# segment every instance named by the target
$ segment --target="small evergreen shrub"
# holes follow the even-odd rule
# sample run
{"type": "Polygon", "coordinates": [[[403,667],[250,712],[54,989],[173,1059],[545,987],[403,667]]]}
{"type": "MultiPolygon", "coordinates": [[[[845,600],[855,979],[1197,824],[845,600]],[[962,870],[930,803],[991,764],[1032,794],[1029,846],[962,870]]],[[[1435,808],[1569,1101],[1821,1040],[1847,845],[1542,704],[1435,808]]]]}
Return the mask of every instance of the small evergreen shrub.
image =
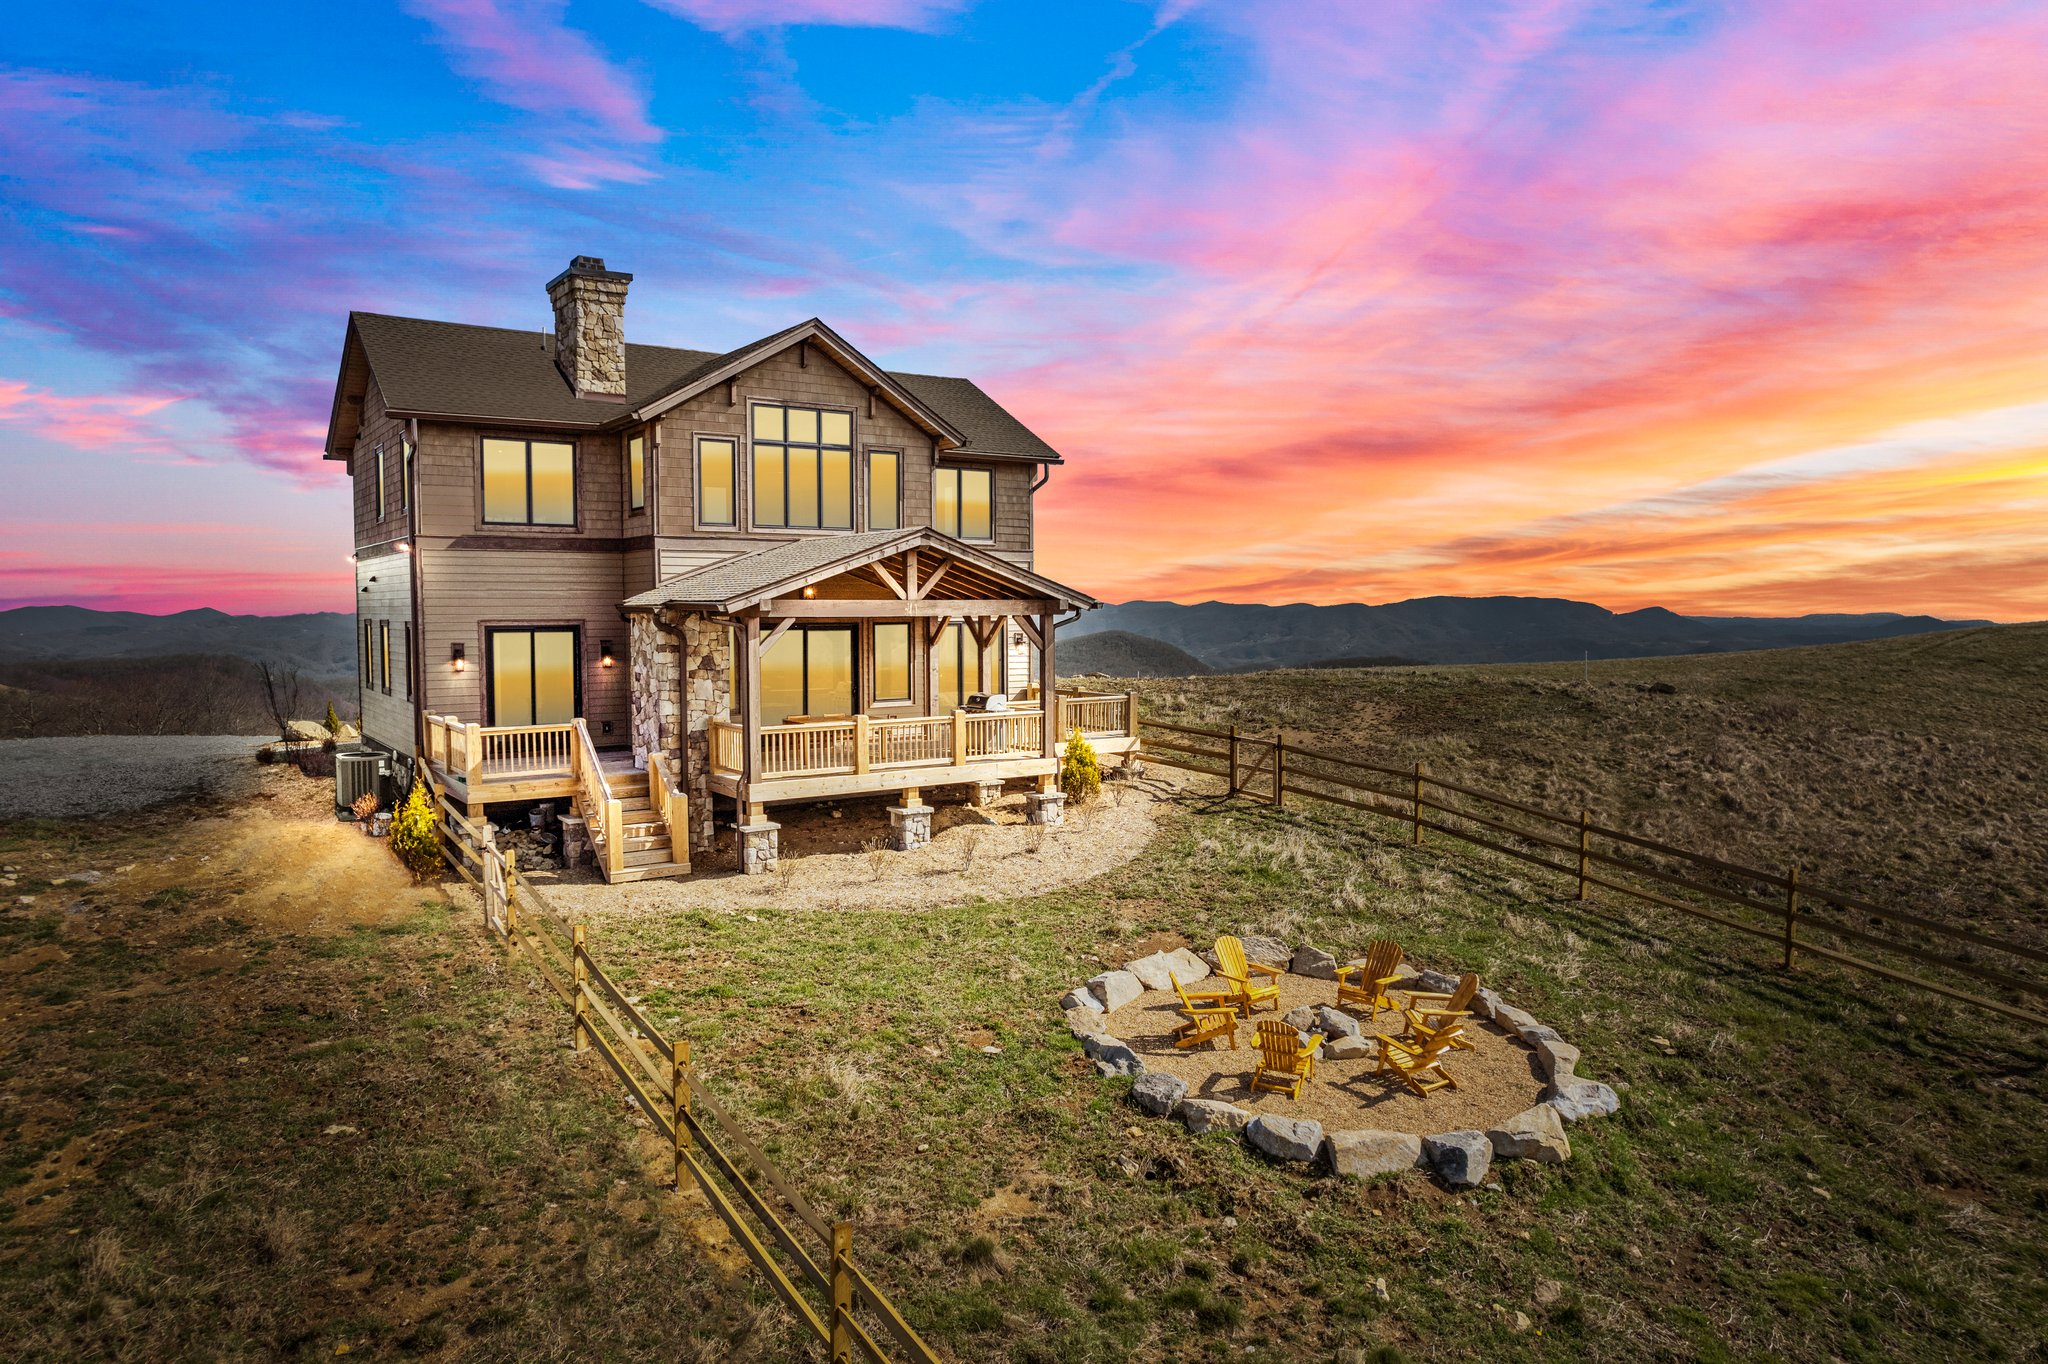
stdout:
{"type": "Polygon", "coordinates": [[[1096,752],[1076,725],[1068,739],[1059,775],[1060,787],[1070,801],[1078,806],[1099,794],[1101,787],[1101,772],[1096,752]]]}
{"type": "Polygon", "coordinates": [[[437,870],[442,860],[434,805],[424,783],[416,779],[410,793],[394,815],[389,837],[391,848],[417,880],[423,880],[437,870]]]}
{"type": "Polygon", "coordinates": [[[341,728],[341,722],[331,700],[327,706],[324,726],[330,735],[339,735],[341,728]]]}

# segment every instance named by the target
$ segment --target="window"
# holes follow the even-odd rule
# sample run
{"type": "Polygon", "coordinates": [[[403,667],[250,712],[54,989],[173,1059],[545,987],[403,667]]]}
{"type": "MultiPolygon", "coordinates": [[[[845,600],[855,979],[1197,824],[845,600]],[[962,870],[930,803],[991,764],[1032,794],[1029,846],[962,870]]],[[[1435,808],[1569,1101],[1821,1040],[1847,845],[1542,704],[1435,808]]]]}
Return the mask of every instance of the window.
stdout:
{"type": "Polygon", "coordinates": [[[491,724],[509,726],[568,723],[576,717],[580,686],[578,635],[573,628],[548,629],[493,629],[488,632],[488,655],[490,671],[491,724]]]}
{"type": "Polygon", "coordinates": [[[402,668],[404,681],[404,696],[409,702],[412,698],[412,674],[411,665],[414,659],[413,630],[411,623],[404,624],[402,668]]]}
{"type": "Polygon", "coordinates": [[[401,467],[400,506],[402,510],[410,510],[410,492],[414,475],[415,444],[408,436],[401,439],[402,460],[401,467]]]}
{"type": "Polygon", "coordinates": [[[361,685],[366,688],[372,685],[375,677],[375,638],[374,634],[375,626],[373,621],[365,620],[363,624],[363,634],[361,654],[361,685]]]}
{"type": "Polygon", "coordinates": [[[855,710],[854,630],[849,627],[798,627],[787,630],[762,654],[760,683],[762,724],[783,724],[793,716],[848,715],[855,710]]]}
{"type": "Polygon", "coordinates": [[[386,490],[384,448],[380,445],[375,448],[375,487],[374,492],[375,520],[382,521],[386,514],[386,490]]]}
{"type": "Polygon", "coordinates": [[[851,413],[757,402],[752,409],[753,524],[762,528],[852,529],[852,482],[851,413]]]}
{"type": "Polygon", "coordinates": [[[901,455],[894,451],[871,451],[868,455],[868,529],[899,529],[901,525],[901,455]]]}
{"type": "Polygon", "coordinates": [[[645,433],[637,433],[627,438],[627,454],[629,485],[629,510],[638,512],[646,508],[645,433]]]}
{"type": "Polygon", "coordinates": [[[483,440],[483,481],[484,521],[488,523],[572,526],[576,523],[574,463],[575,449],[572,443],[521,439],[487,438],[483,440]]]}
{"type": "Polygon", "coordinates": [[[391,634],[389,621],[381,621],[379,625],[379,664],[381,689],[388,695],[391,691],[391,651],[390,644],[391,634]]]}
{"type": "Polygon", "coordinates": [[[734,526],[736,505],[735,490],[736,442],[730,438],[699,437],[697,441],[697,495],[698,525],[703,526],[734,526]]]}
{"type": "Polygon", "coordinates": [[[935,470],[934,495],[934,528],[965,540],[988,541],[993,539],[992,523],[993,481],[992,471],[985,469],[940,468],[935,470]]]}
{"type": "Polygon", "coordinates": [[[873,626],[874,666],[873,700],[878,703],[907,702],[911,700],[910,628],[909,623],[878,623],[873,626]]]}
{"type": "Polygon", "coordinates": [[[986,649],[977,644],[966,624],[956,622],[947,626],[935,647],[938,672],[934,709],[962,708],[970,694],[1002,691],[1002,630],[992,632],[986,649]]]}

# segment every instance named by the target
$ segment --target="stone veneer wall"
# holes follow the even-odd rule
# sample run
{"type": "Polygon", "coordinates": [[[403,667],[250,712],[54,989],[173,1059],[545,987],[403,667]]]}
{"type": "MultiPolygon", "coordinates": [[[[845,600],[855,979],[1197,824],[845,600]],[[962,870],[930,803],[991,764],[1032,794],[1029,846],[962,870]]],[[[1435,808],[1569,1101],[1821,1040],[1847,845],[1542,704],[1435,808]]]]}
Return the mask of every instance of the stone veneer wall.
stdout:
{"type": "Polygon", "coordinates": [[[732,717],[732,636],[730,628],[697,614],[684,618],[681,741],[687,749],[682,763],[690,804],[691,852],[709,852],[715,843],[715,829],[710,781],[710,722],[732,717]]]}
{"type": "Polygon", "coordinates": [[[681,715],[682,641],[675,633],[660,626],[652,612],[638,611],[629,616],[629,660],[631,683],[631,739],[635,762],[644,768],[651,752],[662,751],[675,761],[681,758],[681,715]]]}

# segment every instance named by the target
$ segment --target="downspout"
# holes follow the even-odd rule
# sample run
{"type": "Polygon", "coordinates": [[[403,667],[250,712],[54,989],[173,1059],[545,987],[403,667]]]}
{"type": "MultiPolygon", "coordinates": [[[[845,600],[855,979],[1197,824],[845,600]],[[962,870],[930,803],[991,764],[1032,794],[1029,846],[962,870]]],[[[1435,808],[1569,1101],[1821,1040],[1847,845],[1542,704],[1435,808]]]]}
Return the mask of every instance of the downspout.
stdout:
{"type": "Polygon", "coordinates": [[[406,436],[412,455],[407,473],[407,543],[410,548],[411,569],[410,576],[413,623],[411,656],[406,663],[411,676],[415,729],[415,779],[426,748],[424,718],[426,711],[424,659],[427,653],[422,584],[423,566],[419,550],[417,530],[421,506],[417,476],[420,462],[417,417],[406,422],[406,436]]]}

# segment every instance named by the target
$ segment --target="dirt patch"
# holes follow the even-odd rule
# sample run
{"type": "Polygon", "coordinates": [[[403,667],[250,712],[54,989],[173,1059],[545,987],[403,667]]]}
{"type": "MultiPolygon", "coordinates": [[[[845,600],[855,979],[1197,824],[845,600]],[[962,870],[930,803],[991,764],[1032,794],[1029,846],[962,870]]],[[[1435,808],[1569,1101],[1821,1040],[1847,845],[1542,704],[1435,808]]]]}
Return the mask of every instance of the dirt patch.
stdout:
{"type": "MultiPolygon", "coordinates": [[[[1421,1098],[1391,1075],[1378,1075],[1376,1055],[1348,1062],[1319,1058],[1315,1075],[1296,1101],[1272,1092],[1250,1093],[1249,1083],[1257,1062],[1256,1022],[1239,1022],[1237,1049],[1173,1047],[1177,1000],[1167,992],[1149,992],[1108,1016],[1108,1029],[1141,1055],[1148,1071],[1174,1075],[1190,1084],[1190,1096],[1224,1101],[1257,1113],[1317,1120],[1327,1130],[1376,1129],[1426,1135],[1459,1129],[1490,1127],[1540,1102],[1545,1087],[1532,1050],[1491,1024],[1468,1024],[1473,1050],[1456,1052],[1443,1066],[1459,1085],[1421,1098]]],[[[1256,1013],[1255,1020],[1271,1019],[1302,1005],[1335,1005],[1335,983],[1290,975],[1280,978],[1280,1011],[1256,1013]]],[[[1382,1011],[1376,1023],[1350,1010],[1365,1034],[1399,1035],[1405,1026],[1400,1015],[1382,1011]]]]}

